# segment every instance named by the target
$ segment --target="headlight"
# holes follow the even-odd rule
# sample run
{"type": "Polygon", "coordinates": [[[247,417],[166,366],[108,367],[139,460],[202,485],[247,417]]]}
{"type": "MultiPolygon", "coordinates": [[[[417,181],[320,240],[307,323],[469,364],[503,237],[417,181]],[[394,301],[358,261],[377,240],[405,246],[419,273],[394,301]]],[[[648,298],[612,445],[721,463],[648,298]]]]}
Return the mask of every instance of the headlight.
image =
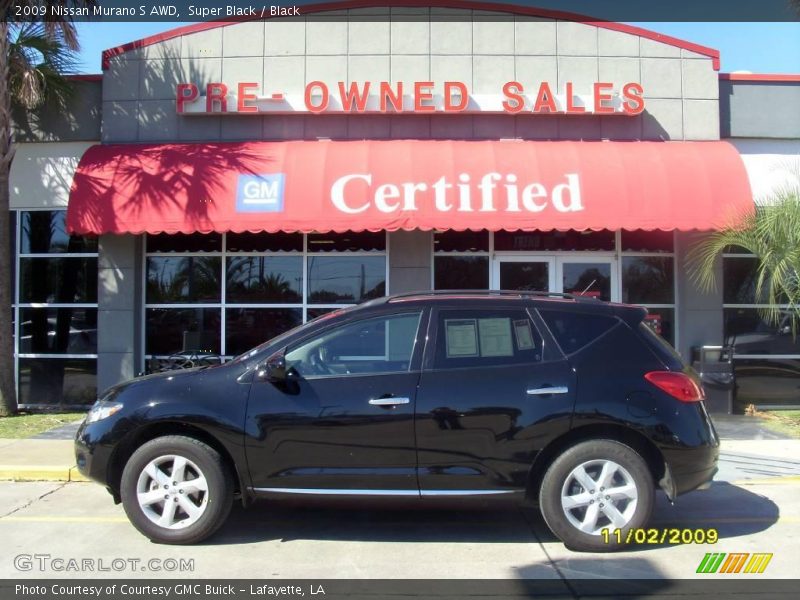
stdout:
{"type": "Polygon", "coordinates": [[[105,419],[113,415],[123,407],[123,403],[104,400],[98,400],[92,407],[88,413],[86,419],[87,424],[96,422],[100,420],[105,419]]]}

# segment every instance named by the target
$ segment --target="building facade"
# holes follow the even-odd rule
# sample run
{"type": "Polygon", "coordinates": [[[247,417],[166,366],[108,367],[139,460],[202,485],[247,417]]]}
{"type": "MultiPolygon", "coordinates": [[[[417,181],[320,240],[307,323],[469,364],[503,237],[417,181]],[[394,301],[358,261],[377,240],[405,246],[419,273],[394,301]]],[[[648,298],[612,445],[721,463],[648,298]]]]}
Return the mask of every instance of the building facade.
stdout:
{"type": "Polygon", "coordinates": [[[800,78],[721,75],[716,51],[621,24],[569,21],[541,11],[489,12],[450,2],[448,8],[384,7],[330,10],[292,19],[192,25],[105,52],[103,75],[81,78],[74,106],[66,112],[19,116],[12,186],[16,356],[20,402],[24,405],[81,405],[93,402],[98,390],[147,370],[153,359],[198,350],[229,358],[285,330],[338,307],[385,294],[428,289],[527,289],[584,294],[648,307],[648,323],[688,359],[695,345],[736,343],[740,400],[765,404],[800,404],[800,345],[760,321],[752,291],[754,259],[731,252],[718,265],[722,285],[716,293],[698,290],[687,273],[686,256],[693,243],[729,216],[792,178],[790,165],[800,151],[800,78]]]}

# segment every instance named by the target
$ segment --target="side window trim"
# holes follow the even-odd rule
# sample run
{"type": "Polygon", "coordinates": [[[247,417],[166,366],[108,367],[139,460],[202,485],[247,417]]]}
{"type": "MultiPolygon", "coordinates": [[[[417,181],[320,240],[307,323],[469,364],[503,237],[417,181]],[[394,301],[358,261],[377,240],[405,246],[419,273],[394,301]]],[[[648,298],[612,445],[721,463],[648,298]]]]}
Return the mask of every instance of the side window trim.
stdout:
{"type": "Polygon", "coordinates": [[[409,307],[403,310],[395,310],[351,318],[339,323],[330,323],[324,327],[311,332],[307,335],[294,341],[271,354],[281,353],[285,355],[318,337],[324,336],[338,329],[352,326],[360,322],[378,319],[386,319],[406,315],[419,314],[419,320],[414,340],[411,358],[408,370],[400,372],[394,371],[384,371],[372,373],[324,374],[312,374],[302,377],[307,380],[325,379],[339,377],[362,377],[404,373],[417,373],[421,371],[422,354],[424,349],[425,339],[423,332],[427,331],[430,310],[426,307],[419,307],[413,308],[409,307]]]}

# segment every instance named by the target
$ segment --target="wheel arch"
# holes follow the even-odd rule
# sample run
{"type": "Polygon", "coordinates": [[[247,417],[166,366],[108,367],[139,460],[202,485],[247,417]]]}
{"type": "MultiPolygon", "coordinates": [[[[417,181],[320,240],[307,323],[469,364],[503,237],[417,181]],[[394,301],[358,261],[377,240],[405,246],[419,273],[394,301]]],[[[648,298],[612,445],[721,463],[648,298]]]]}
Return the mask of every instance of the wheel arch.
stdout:
{"type": "Polygon", "coordinates": [[[545,473],[554,460],[569,448],[584,441],[605,439],[622,443],[630,447],[642,456],[646,463],[656,484],[663,488],[669,497],[671,490],[665,489],[665,484],[671,485],[667,466],[662,454],[653,442],[640,432],[620,424],[591,424],[575,428],[553,440],[537,454],[529,472],[526,490],[526,498],[528,502],[538,503],[539,490],[545,473]]]}
{"type": "Polygon", "coordinates": [[[120,489],[122,473],[126,463],[135,451],[144,444],[156,438],[172,435],[184,436],[203,442],[218,452],[232,475],[236,484],[235,494],[240,494],[244,502],[247,484],[244,478],[245,474],[241,472],[227,447],[216,436],[204,429],[187,423],[172,421],[160,421],[140,427],[117,446],[109,462],[107,479],[109,490],[112,494],[116,503],[121,502],[120,489]]]}

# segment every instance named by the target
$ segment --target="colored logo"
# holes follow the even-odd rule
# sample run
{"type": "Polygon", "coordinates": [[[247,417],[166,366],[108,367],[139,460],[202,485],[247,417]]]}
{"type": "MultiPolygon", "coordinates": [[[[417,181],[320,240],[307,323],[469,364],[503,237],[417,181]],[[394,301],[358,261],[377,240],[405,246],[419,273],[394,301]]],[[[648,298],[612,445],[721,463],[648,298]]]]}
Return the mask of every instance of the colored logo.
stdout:
{"type": "Polygon", "coordinates": [[[701,561],[696,571],[698,573],[722,573],[726,574],[737,573],[749,573],[758,574],[763,573],[771,560],[773,553],[706,553],[704,557],[701,561]]]}
{"type": "Polygon", "coordinates": [[[239,175],[237,186],[236,207],[236,212],[282,212],[284,207],[285,173],[274,173],[273,174],[239,175]]]}

